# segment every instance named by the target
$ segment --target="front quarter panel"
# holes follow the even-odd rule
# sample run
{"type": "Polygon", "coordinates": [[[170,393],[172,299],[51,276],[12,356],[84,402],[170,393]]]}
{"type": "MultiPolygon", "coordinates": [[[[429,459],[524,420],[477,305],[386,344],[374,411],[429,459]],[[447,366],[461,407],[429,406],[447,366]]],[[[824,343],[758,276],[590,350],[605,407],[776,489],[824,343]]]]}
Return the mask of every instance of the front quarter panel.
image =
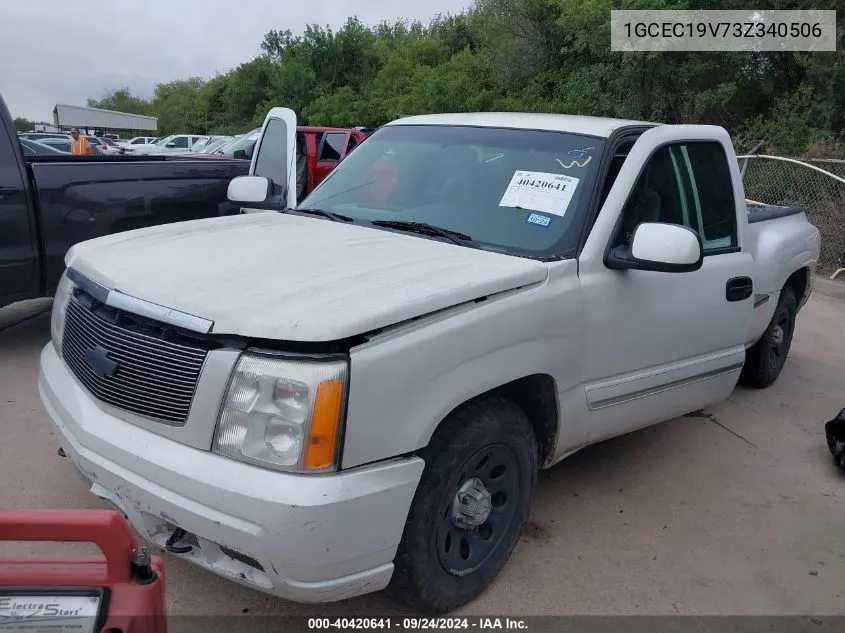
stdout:
{"type": "MultiPolygon", "coordinates": [[[[559,394],[580,383],[583,315],[575,260],[551,264],[549,279],[541,284],[501,294],[478,303],[472,302],[390,330],[353,349],[351,355],[350,388],[341,468],[349,468],[410,453],[426,446],[438,425],[455,407],[476,396],[517,379],[534,374],[547,374],[553,378],[559,394]]],[[[566,444],[566,437],[559,437],[557,445],[566,444]]],[[[559,435],[567,431],[563,423],[559,435]]]]}

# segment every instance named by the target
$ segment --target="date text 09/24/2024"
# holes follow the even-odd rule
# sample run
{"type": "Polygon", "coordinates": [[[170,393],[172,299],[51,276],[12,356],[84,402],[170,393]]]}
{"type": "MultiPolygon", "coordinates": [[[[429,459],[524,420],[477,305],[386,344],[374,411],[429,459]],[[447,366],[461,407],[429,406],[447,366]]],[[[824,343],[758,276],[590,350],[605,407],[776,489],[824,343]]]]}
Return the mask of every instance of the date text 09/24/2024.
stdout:
{"type": "Polygon", "coordinates": [[[352,630],[356,629],[415,630],[477,630],[482,631],[510,629],[515,630],[524,630],[528,628],[527,624],[524,619],[504,617],[434,617],[430,618],[408,617],[401,618],[379,617],[354,617],[350,618],[308,618],[308,630],[352,630]]]}

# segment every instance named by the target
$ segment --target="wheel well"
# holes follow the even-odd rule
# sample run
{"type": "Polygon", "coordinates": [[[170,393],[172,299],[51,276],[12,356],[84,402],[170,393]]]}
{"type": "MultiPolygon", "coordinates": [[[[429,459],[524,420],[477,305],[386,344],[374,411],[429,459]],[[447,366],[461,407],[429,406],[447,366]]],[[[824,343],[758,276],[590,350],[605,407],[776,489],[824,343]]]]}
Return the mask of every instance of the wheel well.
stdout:
{"type": "Polygon", "coordinates": [[[475,400],[491,395],[499,395],[512,401],[527,415],[533,427],[537,444],[538,453],[538,464],[543,465],[553,456],[559,423],[559,416],[555,383],[551,376],[544,374],[535,374],[518,379],[495,388],[476,396],[471,400],[475,400]]]}
{"type": "Polygon", "coordinates": [[[795,295],[798,305],[800,306],[807,288],[809,273],[809,269],[803,268],[794,272],[787,280],[784,285],[784,287],[791,287],[795,295]]]}

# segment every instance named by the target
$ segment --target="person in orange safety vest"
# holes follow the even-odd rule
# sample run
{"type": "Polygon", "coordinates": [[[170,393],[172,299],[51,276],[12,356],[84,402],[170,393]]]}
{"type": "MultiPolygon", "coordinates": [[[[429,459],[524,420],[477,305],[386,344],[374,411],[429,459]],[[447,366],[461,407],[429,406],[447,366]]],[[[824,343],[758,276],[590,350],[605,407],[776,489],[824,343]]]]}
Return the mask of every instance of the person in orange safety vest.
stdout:
{"type": "Polygon", "coordinates": [[[77,128],[73,128],[71,131],[70,148],[72,155],[89,155],[93,153],[87,138],[82,135],[81,137],[77,128]]]}

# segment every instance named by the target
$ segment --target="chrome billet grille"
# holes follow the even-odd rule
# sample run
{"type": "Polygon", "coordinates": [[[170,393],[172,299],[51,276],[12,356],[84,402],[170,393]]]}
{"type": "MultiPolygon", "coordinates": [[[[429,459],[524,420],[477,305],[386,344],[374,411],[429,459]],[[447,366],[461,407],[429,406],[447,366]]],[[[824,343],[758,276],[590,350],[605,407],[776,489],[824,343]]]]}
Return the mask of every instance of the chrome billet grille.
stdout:
{"type": "Polygon", "coordinates": [[[204,345],[167,340],[168,327],[153,324],[118,310],[108,308],[78,289],[68,303],[62,346],[63,358],[79,381],[98,399],[107,404],[142,416],[174,424],[184,423],[187,419],[202,367],[209,350],[204,345]],[[110,371],[103,371],[102,361],[111,367],[110,371]]]}

